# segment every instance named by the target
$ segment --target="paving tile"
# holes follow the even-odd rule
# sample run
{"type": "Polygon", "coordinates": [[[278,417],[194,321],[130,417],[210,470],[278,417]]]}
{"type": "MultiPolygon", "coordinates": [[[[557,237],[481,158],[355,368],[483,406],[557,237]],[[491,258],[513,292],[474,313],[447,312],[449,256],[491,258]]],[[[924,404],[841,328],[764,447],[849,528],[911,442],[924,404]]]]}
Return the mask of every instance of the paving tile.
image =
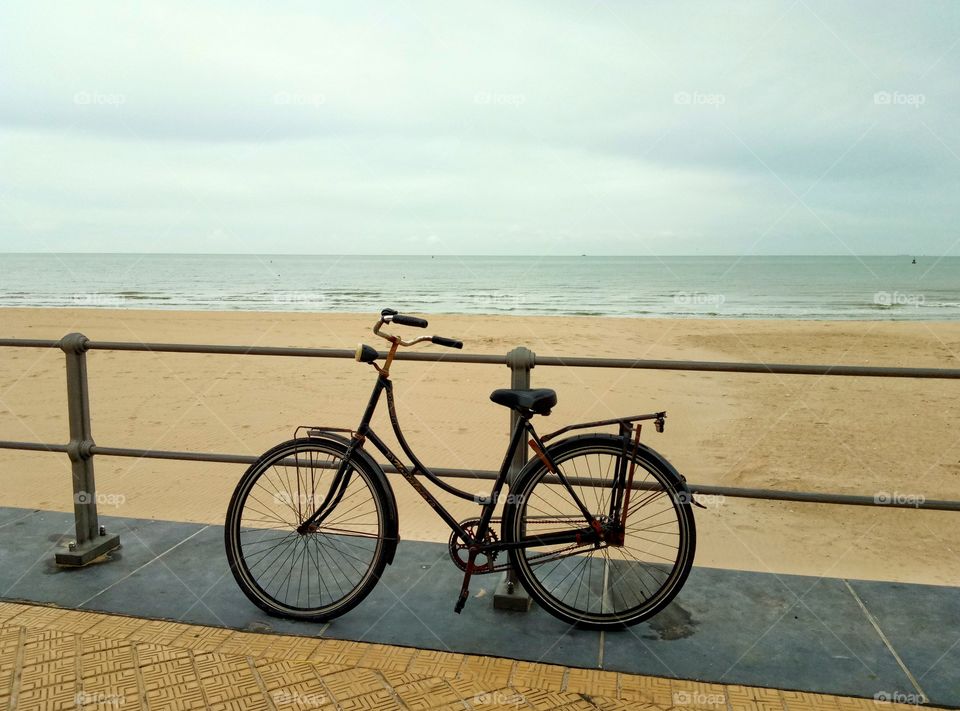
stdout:
{"type": "Polygon", "coordinates": [[[191,656],[189,650],[156,644],[146,643],[137,643],[133,645],[140,667],[180,659],[187,659],[191,656]]]}
{"type": "Polygon", "coordinates": [[[613,698],[618,698],[618,676],[616,672],[582,669],[570,669],[567,674],[566,691],[613,698]]]}
{"type": "Polygon", "coordinates": [[[284,686],[285,684],[310,682],[320,686],[315,667],[308,663],[260,659],[255,662],[256,670],[268,691],[284,686]]]}
{"type": "Polygon", "coordinates": [[[641,703],[651,704],[665,708],[671,707],[675,705],[671,680],[662,678],[627,674],[620,674],[619,680],[620,698],[631,700],[641,703]]]}
{"type": "Polygon", "coordinates": [[[183,646],[192,650],[208,652],[216,650],[233,634],[230,630],[195,626],[191,625],[186,627],[180,635],[169,642],[174,646],[183,646]]]}
{"type": "Polygon", "coordinates": [[[276,640],[272,635],[253,633],[234,632],[225,638],[217,648],[218,652],[225,654],[237,654],[247,656],[262,656],[276,640]]]}
{"type": "Polygon", "coordinates": [[[279,708],[322,709],[335,707],[335,703],[323,685],[315,678],[297,682],[292,679],[287,680],[283,683],[276,685],[268,691],[267,696],[273,704],[279,708]]]}
{"type": "Polygon", "coordinates": [[[333,695],[335,702],[342,703],[351,698],[384,690],[385,686],[382,676],[370,670],[364,669],[353,669],[331,674],[326,674],[321,677],[322,684],[333,695]]]}
{"type": "Polygon", "coordinates": [[[99,677],[109,673],[135,669],[135,665],[132,645],[126,647],[105,649],[82,655],[80,662],[81,674],[83,679],[99,677]]]}
{"type": "Polygon", "coordinates": [[[194,663],[200,679],[212,678],[219,675],[246,672],[253,674],[246,657],[237,655],[230,655],[219,653],[193,653],[194,663]]]}
{"type": "Polygon", "coordinates": [[[272,658],[278,659],[301,660],[309,660],[314,654],[322,643],[322,640],[317,639],[285,637],[269,648],[269,653],[272,658]]]}
{"type": "Polygon", "coordinates": [[[85,630],[84,634],[98,637],[118,639],[127,639],[135,632],[149,623],[149,620],[113,615],[88,613],[95,622],[89,629],[85,630]]]}
{"type": "Polygon", "coordinates": [[[187,658],[181,658],[173,660],[161,662],[141,667],[140,671],[144,686],[148,694],[154,691],[163,689],[167,686],[194,683],[199,690],[198,680],[191,659],[187,658]]]}
{"type": "Polygon", "coordinates": [[[639,710],[648,711],[655,711],[660,708],[653,705],[642,704],[632,701],[613,699],[602,697],[591,697],[589,701],[601,711],[635,711],[639,710]]]}
{"type": "Polygon", "coordinates": [[[77,641],[74,635],[44,629],[38,630],[28,629],[25,640],[25,646],[23,652],[23,663],[25,667],[50,662],[60,662],[72,658],[77,652],[77,641]]]}
{"type": "Polygon", "coordinates": [[[403,711],[404,707],[399,704],[393,694],[385,690],[378,690],[350,698],[344,701],[340,702],[339,707],[345,711],[365,711],[369,710],[378,711],[381,709],[385,711],[403,711]]]}
{"type": "Polygon", "coordinates": [[[361,655],[357,663],[360,666],[384,670],[403,672],[407,670],[419,650],[410,648],[379,644],[365,645],[366,652],[361,655]]]}
{"type": "MultiPolygon", "coordinates": [[[[258,694],[220,702],[210,702],[209,707],[210,711],[271,711],[279,707],[275,704],[271,704],[263,695],[258,693],[258,694]]],[[[327,711],[327,709],[322,709],[322,711],[327,711]]]]}
{"type": "Polygon", "coordinates": [[[364,711],[368,709],[490,711],[500,709],[550,711],[654,711],[658,709],[773,710],[896,711],[914,706],[880,703],[868,698],[842,697],[740,685],[726,685],[520,661],[372,644],[236,632],[165,622],[131,623],[129,619],[84,612],[44,612],[44,608],[6,603],[2,614],[28,624],[0,627],[0,708],[8,707],[14,693],[18,709],[75,708],[96,711],[106,708],[159,709],[265,710],[364,711]]]}
{"type": "Polygon", "coordinates": [[[394,687],[394,691],[406,707],[414,711],[420,711],[438,706],[462,703],[460,696],[457,692],[446,680],[435,678],[420,681],[394,687]]]}
{"type": "Polygon", "coordinates": [[[388,670],[384,670],[379,672],[383,677],[389,686],[394,687],[399,685],[408,684],[430,678],[428,675],[406,672],[397,672],[388,670]]]}
{"type": "Polygon", "coordinates": [[[849,697],[834,697],[839,707],[840,711],[886,711],[883,706],[873,699],[868,699],[849,697]]]}
{"type": "Polygon", "coordinates": [[[14,603],[6,602],[0,602],[0,627],[6,626],[9,624],[16,624],[9,621],[14,617],[26,611],[25,606],[14,603]]]}
{"type": "Polygon", "coordinates": [[[507,682],[505,678],[501,680],[493,680],[492,677],[474,677],[464,678],[460,676],[456,678],[445,680],[460,698],[472,703],[473,699],[485,697],[489,693],[491,689],[501,689],[508,688],[507,682]]]}
{"type": "Polygon", "coordinates": [[[521,686],[515,686],[503,692],[499,697],[491,691],[481,697],[484,700],[488,700],[503,704],[510,702],[516,702],[523,703],[539,711],[545,711],[562,707],[576,702],[582,699],[581,694],[573,694],[562,691],[554,691],[547,689],[538,689],[521,686]]]}
{"type": "Polygon", "coordinates": [[[179,623],[150,620],[145,624],[131,630],[126,638],[133,641],[153,643],[163,645],[169,645],[178,637],[188,630],[189,626],[179,623]]]}
{"type": "Polygon", "coordinates": [[[117,705],[124,705],[139,695],[137,672],[133,669],[118,671],[109,671],[94,677],[87,678],[82,681],[82,692],[87,699],[83,703],[106,703],[108,698],[114,698],[118,700],[117,705]]]}
{"type": "MultiPolygon", "coordinates": [[[[780,693],[787,711],[814,711],[821,708],[825,711],[836,711],[840,708],[833,697],[823,695],[797,691],[785,690],[780,693]]],[[[877,707],[876,711],[887,711],[881,707],[877,707]]]]}
{"type": "Polygon", "coordinates": [[[240,672],[228,672],[205,678],[201,678],[200,683],[209,704],[226,703],[234,699],[257,695],[262,691],[259,684],[251,671],[247,670],[240,672]]]}
{"type": "Polygon", "coordinates": [[[76,707],[77,689],[75,683],[58,683],[27,690],[22,690],[19,696],[17,708],[22,709],[55,709],[72,708],[76,707]]]}
{"type": "Polygon", "coordinates": [[[732,686],[727,688],[726,697],[728,708],[734,711],[784,711],[784,701],[777,690],[752,687],[732,686]]]}
{"type": "Polygon", "coordinates": [[[596,707],[590,702],[585,699],[578,699],[578,700],[565,705],[558,708],[557,711],[595,711],[596,707]]]}
{"type": "Polygon", "coordinates": [[[558,666],[526,662],[516,662],[511,679],[511,684],[516,687],[540,688],[560,692],[563,688],[566,668],[558,666]]]}
{"type": "Polygon", "coordinates": [[[323,639],[316,647],[309,658],[310,662],[326,663],[334,665],[355,666],[362,657],[367,654],[370,645],[342,640],[323,639]]]}
{"type": "Polygon", "coordinates": [[[513,659],[503,659],[495,657],[484,657],[473,655],[466,655],[458,673],[458,678],[484,680],[488,680],[495,685],[508,685],[516,663],[513,659]]]}
{"type": "Polygon", "coordinates": [[[463,662],[463,655],[429,650],[420,650],[413,658],[409,665],[408,670],[412,673],[417,673],[434,676],[444,676],[455,677],[463,662]]]}
{"type": "Polygon", "coordinates": [[[54,620],[64,614],[66,610],[54,607],[36,606],[23,606],[20,613],[15,618],[15,624],[23,626],[27,626],[37,630],[48,629],[54,620]]]}
{"type": "Polygon", "coordinates": [[[88,614],[80,611],[69,610],[65,610],[43,624],[45,628],[66,633],[83,633],[87,631],[99,621],[96,617],[92,617],[88,614]]]}
{"type": "Polygon", "coordinates": [[[147,701],[151,711],[181,711],[207,708],[199,683],[194,681],[161,686],[147,691],[147,701]]]}
{"type": "Polygon", "coordinates": [[[671,682],[672,698],[674,706],[693,709],[702,709],[710,711],[718,711],[727,709],[727,690],[723,685],[684,680],[674,680],[671,682]]]}

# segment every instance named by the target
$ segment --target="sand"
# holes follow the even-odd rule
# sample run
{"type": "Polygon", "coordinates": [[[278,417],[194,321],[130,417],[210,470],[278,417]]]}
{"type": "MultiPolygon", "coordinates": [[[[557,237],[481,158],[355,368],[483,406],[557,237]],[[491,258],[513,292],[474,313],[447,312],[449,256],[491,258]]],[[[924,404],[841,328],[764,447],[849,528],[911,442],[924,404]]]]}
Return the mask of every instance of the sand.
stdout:
{"type": "MultiPolygon", "coordinates": [[[[532,372],[533,385],[556,388],[560,404],[539,426],[544,431],[577,421],[668,409],[666,433],[645,432],[645,441],[666,456],[692,482],[736,486],[960,500],[959,383],[946,381],[581,369],[540,366],[532,372]]],[[[89,353],[94,438],[99,445],[256,454],[291,436],[299,424],[356,425],[373,382],[373,369],[345,360],[110,352],[89,353]]],[[[807,363],[960,367],[960,323],[828,322],[569,318],[433,315],[430,332],[464,339],[466,353],[501,353],[524,344],[539,354],[807,363]]],[[[708,510],[697,510],[698,565],[821,576],[960,584],[960,514],[729,499],[707,499],[708,510]]],[[[375,315],[148,311],[86,309],[1,309],[0,337],[58,338],[73,330],[103,340],[352,348],[359,340],[381,347],[370,331],[375,315]]],[[[445,467],[491,469],[498,467],[508,432],[508,411],[488,401],[490,390],[510,385],[506,366],[397,363],[394,368],[400,419],[412,444],[426,462],[445,467]]],[[[95,465],[103,515],[220,523],[242,466],[97,457],[95,465]]],[[[57,350],[0,349],[0,440],[67,441],[63,355],[57,350]]],[[[0,450],[1,505],[66,511],[72,508],[69,462],[65,455],[0,450]]],[[[401,535],[412,540],[445,540],[449,532],[404,481],[393,479],[401,514],[401,535]]],[[[440,496],[462,519],[475,514],[471,504],[440,496]]],[[[385,409],[374,425],[383,434],[389,430],[385,409]]],[[[469,490],[485,490],[487,483],[458,482],[469,490]]]]}

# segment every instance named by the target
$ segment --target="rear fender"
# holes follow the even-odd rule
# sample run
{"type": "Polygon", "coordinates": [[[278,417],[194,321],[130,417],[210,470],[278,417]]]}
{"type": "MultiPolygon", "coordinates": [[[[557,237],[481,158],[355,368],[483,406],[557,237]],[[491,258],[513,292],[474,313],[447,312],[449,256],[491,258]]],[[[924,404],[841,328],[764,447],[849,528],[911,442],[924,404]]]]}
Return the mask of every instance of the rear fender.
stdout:
{"type": "MultiPolygon", "coordinates": [[[[659,453],[642,442],[636,444],[639,455],[653,462],[675,484],[679,492],[681,504],[693,504],[697,505],[683,475],[659,453]]],[[[588,441],[604,440],[613,443],[623,442],[616,434],[590,433],[565,438],[549,445],[544,451],[551,460],[569,448],[580,447],[588,441]]],[[[539,456],[533,456],[516,475],[513,482],[521,482],[534,471],[542,467],[544,463],[539,456]]],[[[504,509],[503,518],[504,522],[510,521],[514,509],[518,506],[513,497],[509,497],[504,509]]],[[[635,444],[631,442],[628,446],[632,448],[635,444]]]]}
{"type": "Polygon", "coordinates": [[[674,479],[677,486],[681,493],[682,497],[681,503],[699,505],[695,500],[692,493],[689,488],[685,477],[677,471],[673,465],[655,450],[641,442],[637,444],[638,449],[642,451],[659,466],[674,479]]]}

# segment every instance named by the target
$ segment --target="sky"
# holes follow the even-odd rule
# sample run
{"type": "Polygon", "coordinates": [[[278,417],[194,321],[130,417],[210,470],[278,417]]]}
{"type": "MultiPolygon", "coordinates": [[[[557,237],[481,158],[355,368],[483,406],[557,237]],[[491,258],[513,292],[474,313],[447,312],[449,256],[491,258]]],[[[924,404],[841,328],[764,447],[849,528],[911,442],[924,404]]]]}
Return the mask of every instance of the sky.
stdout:
{"type": "Polygon", "coordinates": [[[960,254],[960,4],[953,2],[560,2],[228,2],[196,3],[30,2],[0,4],[0,251],[317,253],[324,254],[960,254]]]}

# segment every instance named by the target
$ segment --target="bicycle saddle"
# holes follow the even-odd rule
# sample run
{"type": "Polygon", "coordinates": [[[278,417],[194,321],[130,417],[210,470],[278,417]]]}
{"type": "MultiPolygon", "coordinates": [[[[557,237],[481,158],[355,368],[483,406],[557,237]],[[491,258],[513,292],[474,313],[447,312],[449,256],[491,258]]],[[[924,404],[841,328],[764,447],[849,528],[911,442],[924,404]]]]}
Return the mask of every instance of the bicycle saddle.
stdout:
{"type": "Polygon", "coordinates": [[[543,388],[539,389],[497,389],[490,396],[491,401],[518,411],[522,414],[531,412],[535,414],[549,415],[552,407],[557,404],[557,396],[555,390],[543,388]]]}

